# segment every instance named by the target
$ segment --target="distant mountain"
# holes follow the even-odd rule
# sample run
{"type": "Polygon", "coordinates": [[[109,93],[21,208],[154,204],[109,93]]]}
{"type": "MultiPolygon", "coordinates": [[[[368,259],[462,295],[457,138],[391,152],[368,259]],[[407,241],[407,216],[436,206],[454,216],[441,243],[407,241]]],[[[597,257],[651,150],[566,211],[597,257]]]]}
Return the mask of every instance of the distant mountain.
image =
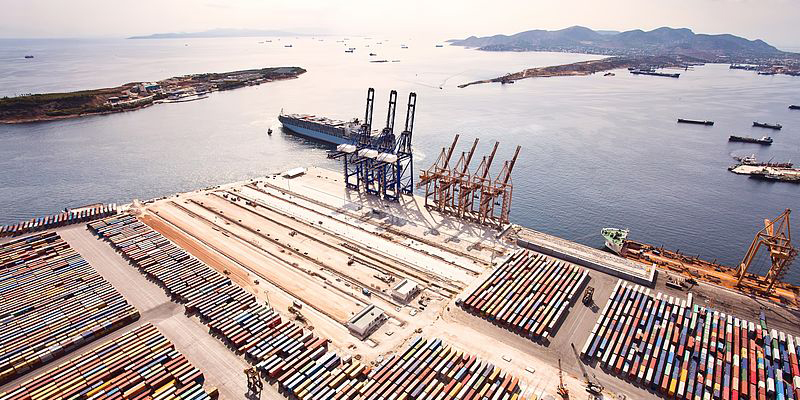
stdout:
{"type": "Polygon", "coordinates": [[[300,34],[276,30],[241,29],[214,29],[200,32],[161,33],[154,34],[143,36],[132,36],[127,39],[167,39],[190,38],[212,38],[235,37],[259,37],[282,36],[305,36],[305,34],[300,34]]]}
{"type": "Polygon", "coordinates": [[[579,25],[555,31],[539,30],[532,30],[510,35],[498,35],[483,37],[472,36],[462,40],[450,40],[453,45],[471,47],[492,51],[575,51],[599,54],[624,55],[638,54],[645,55],[659,55],[676,54],[711,59],[722,57],[771,57],[789,54],[783,52],[761,40],[751,40],[728,34],[713,35],[705,34],[697,34],[686,28],[679,29],[664,27],[650,31],[634,30],[622,32],[606,31],[595,31],[579,25]]]}

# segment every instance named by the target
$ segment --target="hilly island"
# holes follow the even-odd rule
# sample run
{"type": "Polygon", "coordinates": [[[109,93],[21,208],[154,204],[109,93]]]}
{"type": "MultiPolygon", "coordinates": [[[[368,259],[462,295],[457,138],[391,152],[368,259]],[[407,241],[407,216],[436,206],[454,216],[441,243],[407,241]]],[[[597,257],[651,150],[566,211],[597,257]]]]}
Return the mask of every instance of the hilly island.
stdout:
{"type": "Polygon", "coordinates": [[[498,35],[449,40],[452,45],[474,48],[484,51],[534,51],[567,52],[606,55],[611,57],[600,60],[571,64],[530,69],[495,78],[459,85],[462,87],[477,83],[496,82],[506,83],[518,79],[537,77],[583,75],[620,68],[629,68],[648,71],[658,68],[679,68],[700,63],[729,63],[735,68],[742,64],[765,75],[782,74],[800,76],[800,54],[782,51],[761,40],[751,40],[729,34],[698,34],[689,29],[664,27],[649,31],[635,30],[622,32],[612,31],[596,31],[582,26],[575,26],[555,31],[539,30],[530,30],[511,35],[498,35]]]}

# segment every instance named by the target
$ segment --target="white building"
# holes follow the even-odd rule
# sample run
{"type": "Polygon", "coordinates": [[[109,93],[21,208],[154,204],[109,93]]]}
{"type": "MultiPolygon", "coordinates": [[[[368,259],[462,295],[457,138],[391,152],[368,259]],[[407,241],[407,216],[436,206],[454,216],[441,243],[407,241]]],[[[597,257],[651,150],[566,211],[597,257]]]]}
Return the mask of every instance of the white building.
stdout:
{"type": "Polygon", "coordinates": [[[363,340],[372,332],[380,326],[386,318],[383,310],[374,305],[370,304],[348,321],[347,326],[351,334],[363,340]]]}
{"type": "Polygon", "coordinates": [[[409,279],[405,279],[392,289],[392,297],[398,301],[407,303],[411,301],[420,291],[420,285],[414,281],[409,279]]]}

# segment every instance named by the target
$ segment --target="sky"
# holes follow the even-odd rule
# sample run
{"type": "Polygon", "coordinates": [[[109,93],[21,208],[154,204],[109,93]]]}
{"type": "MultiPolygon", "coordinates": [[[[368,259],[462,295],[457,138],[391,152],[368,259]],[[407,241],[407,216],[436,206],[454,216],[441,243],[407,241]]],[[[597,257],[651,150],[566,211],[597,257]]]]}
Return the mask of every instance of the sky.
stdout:
{"type": "Polygon", "coordinates": [[[559,29],[576,25],[608,30],[653,29],[663,26],[691,29],[698,33],[730,33],[750,39],[761,39],[778,47],[800,48],[800,0],[673,0],[669,1],[639,0],[481,0],[292,0],[286,1],[266,0],[0,0],[0,38],[122,37],[167,32],[189,32],[220,28],[275,29],[308,34],[381,35],[396,37],[430,37],[439,40],[504,33],[509,34],[531,29],[559,29]]]}

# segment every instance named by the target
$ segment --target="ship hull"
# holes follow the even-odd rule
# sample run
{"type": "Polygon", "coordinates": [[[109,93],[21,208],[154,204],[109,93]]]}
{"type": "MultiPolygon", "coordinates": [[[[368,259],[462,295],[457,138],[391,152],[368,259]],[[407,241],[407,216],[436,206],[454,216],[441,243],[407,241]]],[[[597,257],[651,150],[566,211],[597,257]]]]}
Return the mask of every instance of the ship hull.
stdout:
{"type": "Polygon", "coordinates": [[[322,132],[299,126],[287,120],[281,120],[282,126],[291,133],[306,138],[329,144],[337,145],[350,143],[350,140],[322,132]]]}
{"type": "Polygon", "coordinates": [[[622,250],[622,246],[614,243],[606,239],[605,243],[605,247],[612,251],[618,255],[621,255],[622,250]]]}

